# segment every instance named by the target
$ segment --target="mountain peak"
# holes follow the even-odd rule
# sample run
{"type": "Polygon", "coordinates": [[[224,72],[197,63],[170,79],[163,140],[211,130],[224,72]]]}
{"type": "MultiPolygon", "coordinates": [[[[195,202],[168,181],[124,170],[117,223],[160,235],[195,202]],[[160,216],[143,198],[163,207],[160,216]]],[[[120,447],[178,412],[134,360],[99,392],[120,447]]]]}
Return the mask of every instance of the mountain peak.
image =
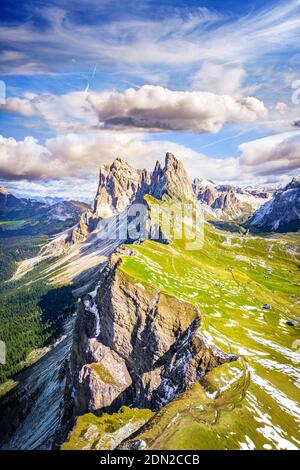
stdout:
{"type": "Polygon", "coordinates": [[[111,165],[103,165],[100,169],[100,176],[98,189],[94,205],[94,214],[96,217],[105,218],[121,212],[130,204],[140,196],[140,192],[147,189],[147,177],[150,184],[150,177],[148,177],[147,172],[139,171],[134,168],[124,159],[118,156],[112,163],[111,165]]]}
{"type": "Polygon", "coordinates": [[[194,201],[195,197],[192,185],[185,170],[184,166],[181,161],[176,158],[171,152],[167,152],[165,159],[165,164],[163,170],[158,161],[152,175],[152,179],[150,193],[151,194],[158,199],[173,199],[181,201],[194,201]]]}
{"type": "Polygon", "coordinates": [[[300,185],[300,176],[296,176],[298,177],[294,177],[288,185],[286,186],[284,190],[290,189],[294,189],[299,187],[300,185]]]}
{"type": "Polygon", "coordinates": [[[154,172],[152,173],[158,174],[156,173],[161,173],[162,169],[161,162],[160,164],[159,160],[157,160],[155,165],[154,172]]]}
{"type": "Polygon", "coordinates": [[[267,232],[272,231],[284,232],[295,231],[295,232],[300,230],[300,177],[295,177],[285,188],[275,193],[272,199],[255,212],[251,219],[247,222],[248,226],[267,232]]]}
{"type": "Polygon", "coordinates": [[[112,165],[116,166],[114,165],[124,164],[128,166],[129,166],[128,162],[122,157],[121,156],[117,156],[114,160],[112,164],[112,165]]]}
{"type": "Polygon", "coordinates": [[[179,160],[170,152],[167,152],[165,158],[165,166],[167,167],[169,165],[174,165],[174,166],[179,164],[179,160]]]}

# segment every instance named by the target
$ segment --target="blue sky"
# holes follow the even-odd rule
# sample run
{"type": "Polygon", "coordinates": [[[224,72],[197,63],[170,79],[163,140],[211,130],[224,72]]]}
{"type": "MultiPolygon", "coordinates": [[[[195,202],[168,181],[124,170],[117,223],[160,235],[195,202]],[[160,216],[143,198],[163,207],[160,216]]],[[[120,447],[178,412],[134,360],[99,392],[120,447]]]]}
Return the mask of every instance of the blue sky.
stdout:
{"type": "Polygon", "coordinates": [[[0,142],[0,182],[18,192],[50,192],[71,197],[74,180],[84,193],[93,191],[100,164],[110,161],[120,153],[135,166],[153,168],[156,159],[162,159],[165,151],[171,150],[182,159],[191,175],[240,184],[286,183],[299,169],[299,126],[300,116],[298,94],[300,87],[300,1],[185,1],[126,0],[46,1],[32,0],[28,2],[5,1],[1,6],[0,39],[1,43],[0,78],[6,85],[6,101],[0,108],[1,137],[0,142]]]}

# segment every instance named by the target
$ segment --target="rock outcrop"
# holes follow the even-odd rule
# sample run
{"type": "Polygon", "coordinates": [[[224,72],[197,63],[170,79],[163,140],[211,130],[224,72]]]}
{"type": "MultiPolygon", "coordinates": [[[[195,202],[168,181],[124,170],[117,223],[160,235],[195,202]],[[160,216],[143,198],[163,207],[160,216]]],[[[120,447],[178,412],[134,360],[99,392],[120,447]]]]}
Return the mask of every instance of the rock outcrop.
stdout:
{"type": "Polygon", "coordinates": [[[80,416],[76,419],[76,423],[66,442],[61,446],[61,450],[113,450],[127,438],[136,432],[150,420],[154,413],[146,409],[134,409],[123,406],[117,413],[111,414],[104,413],[100,418],[91,413],[80,416]]]}
{"type": "Polygon", "coordinates": [[[270,231],[285,232],[295,232],[300,230],[300,178],[298,177],[292,180],[285,188],[276,192],[272,199],[255,212],[253,216],[246,225],[249,227],[254,228],[266,232],[270,231]]]}
{"type": "Polygon", "coordinates": [[[201,314],[193,305],[163,293],[149,285],[136,282],[125,274],[122,269],[121,255],[115,254],[103,275],[99,287],[78,304],[78,315],[76,323],[71,364],[71,380],[73,392],[75,415],[90,412],[115,411],[123,405],[130,405],[141,408],[159,409],[202,377],[208,370],[230,360],[235,360],[236,356],[227,355],[206,341],[200,334],[201,314]]]}

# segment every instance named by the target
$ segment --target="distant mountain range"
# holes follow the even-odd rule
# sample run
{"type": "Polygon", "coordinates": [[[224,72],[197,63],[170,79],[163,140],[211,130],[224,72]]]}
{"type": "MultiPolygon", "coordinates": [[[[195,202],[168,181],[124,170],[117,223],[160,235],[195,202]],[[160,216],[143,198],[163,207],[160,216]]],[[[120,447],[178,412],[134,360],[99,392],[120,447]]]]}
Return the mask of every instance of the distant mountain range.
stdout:
{"type": "Polygon", "coordinates": [[[271,231],[284,232],[295,232],[300,230],[300,178],[298,177],[292,180],[285,188],[278,190],[270,200],[254,213],[250,220],[248,221],[247,226],[251,228],[255,228],[267,232],[271,231]]]}
{"type": "Polygon", "coordinates": [[[67,228],[77,223],[82,213],[89,209],[89,205],[78,201],[62,201],[51,204],[45,202],[41,202],[31,199],[19,198],[10,193],[6,188],[0,186],[0,234],[11,235],[34,235],[42,233],[47,234],[53,234],[65,228],[67,228]]]}
{"type": "Polygon", "coordinates": [[[217,218],[222,219],[234,219],[247,218],[257,209],[267,202],[271,198],[271,194],[266,191],[262,191],[258,189],[243,189],[237,186],[225,185],[217,185],[210,181],[196,178],[193,183],[193,187],[198,201],[202,202],[206,206],[206,210],[217,218]]]}

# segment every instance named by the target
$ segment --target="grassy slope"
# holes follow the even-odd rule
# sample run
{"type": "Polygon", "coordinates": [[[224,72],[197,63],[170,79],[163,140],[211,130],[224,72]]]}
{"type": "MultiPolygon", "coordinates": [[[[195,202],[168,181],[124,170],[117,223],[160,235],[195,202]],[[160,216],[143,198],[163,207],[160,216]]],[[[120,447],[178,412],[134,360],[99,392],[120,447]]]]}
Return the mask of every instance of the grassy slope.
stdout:
{"type": "Polygon", "coordinates": [[[142,438],[150,438],[152,448],[180,449],[191,448],[198,449],[217,448],[300,448],[299,422],[300,418],[299,387],[300,383],[299,364],[300,356],[297,350],[300,330],[286,325],[286,320],[299,319],[299,260],[294,253],[299,245],[299,235],[245,236],[216,229],[206,223],[204,247],[197,251],[186,251],[184,241],[175,241],[170,245],[163,245],[150,241],[134,247],[137,256],[124,258],[121,269],[137,281],[154,286],[165,292],[191,302],[199,308],[203,316],[202,335],[225,350],[238,353],[242,356],[239,362],[210,373],[205,383],[197,385],[190,406],[186,396],[167,406],[168,417],[164,425],[165,410],[151,421],[153,427],[142,438]],[[216,423],[210,425],[211,411],[218,403],[209,395],[212,391],[221,397],[221,405],[218,409],[216,423]],[[234,400],[222,402],[223,393],[230,395],[237,387],[234,400]],[[251,380],[244,399],[245,378],[250,374],[251,380]],[[160,432],[171,419],[172,425],[170,433],[160,432]],[[273,307],[270,311],[261,307],[268,302],[273,307]],[[204,406],[201,417],[194,410],[204,406]],[[232,384],[229,391],[222,391],[228,382],[232,384]]]}
{"type": "MultiPolygon", "coordinates": [[[[202,314],[202,335],[225,351],[239,353],[239,361],[225,365],[212,371],[199,383],[164,408],[149,421],[144,431],[137,437],[146,440],[150,449],[239,449],[244,448],[271,449],[300,448],[299,426],[300,416],[299,391],[300,384],[299,363],[299,328],[286,325],[287,320],[299,320],[299,258],[296,253],[300,247],[299,236],[295,234],[258,236],[239,233],[239,227],[224,226],[222,230],[206,223],[204,246],[196,251],[187,251],[185,241],[174,241],[169,245],[148,241],[134,247],[135,255],[131,257],[124,256],[119,268],[134,282],[143,283],[146,289],[153,287],[196,305],[202,314]],[[267,303],[271,305],[271,311],[262,307],[267,303]]],[[[69,440],[63,448],[91,448],[90,423],[98,427],[95,445],[99,445],[99,439],[103,432],[107,439],[107,430],[97,426],[104,420],[109,420],[108,414],[99,418],[89,414],[79,418],[69,440]]],[[[147,197],[149,204],[158,203],[153,198],[147,197]]]]}
{"type": "Polygon", "coordinates": [[[130,433],[139,428],[153,416],[153,412],[147,409],[131,409],[127,407],[122,407],[119,413],[115,413],[111,415],[104,413],[100,418],[91,413],[78,417],[75,426],[70,434],[67,442],[62,445],[61,450],[77,450],[92,449],[110,450],[114,447],[126,437],[126,428],[130,433]]]}

